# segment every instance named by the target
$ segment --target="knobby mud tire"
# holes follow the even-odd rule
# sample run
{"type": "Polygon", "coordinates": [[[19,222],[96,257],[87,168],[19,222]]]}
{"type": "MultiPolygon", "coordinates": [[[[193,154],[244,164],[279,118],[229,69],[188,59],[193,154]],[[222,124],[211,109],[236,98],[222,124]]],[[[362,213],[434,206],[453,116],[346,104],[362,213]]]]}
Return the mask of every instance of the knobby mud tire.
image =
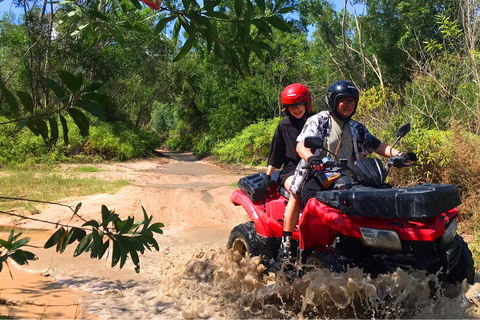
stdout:
{"type": "Polygon", "coordinates": [[[228,248],[232,248],[236,251],[240,252],[243,256],[248,257],[260,256],[261,252],[257,233],[253,222],[248,222],[234,227],[230,234],[228,242],[228,248]]]}
{"type": "Polygon", "coordinates": [[[474,266],[474,262],[471,251],[466,243],[462,237],[456,234],[456,241],[461,241],[461,246],[459,258],[457,265],[451,271],[446,278],[445,281],[449,283],[454,283],[461,282],[466,278],[468,283],[473,284],[474,282],[475,271],[474,266]]]}
{"type": "MultiPolygon", "coordinates": [[[[353,267],[353,264],[350,262],[342,255],[333,250],[327,251],[314,251],[307,257],[305,265],[309,266],[313,266],[315,268],[325,268],[333,272],[342,273],[347,271],[348,266],[353,267]]],[[[311,272],[311,270],[306,269],[311,272]]]]}

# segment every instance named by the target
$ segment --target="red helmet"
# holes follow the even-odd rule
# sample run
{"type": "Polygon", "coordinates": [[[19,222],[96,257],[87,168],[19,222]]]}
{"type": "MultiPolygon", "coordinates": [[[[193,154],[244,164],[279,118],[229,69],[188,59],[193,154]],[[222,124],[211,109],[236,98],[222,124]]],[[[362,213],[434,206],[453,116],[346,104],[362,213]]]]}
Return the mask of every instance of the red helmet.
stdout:
{"type": "Polygon", "coordinates": [[[310,113],[312,109],[311,108],[311,94],[309,90],[304,85],[297,83],[291,84],[286,87],[281,94],[282,110],[283,111],[287,110],[286,105],[295,104],[306,103],[306,111],[310,113]]]}

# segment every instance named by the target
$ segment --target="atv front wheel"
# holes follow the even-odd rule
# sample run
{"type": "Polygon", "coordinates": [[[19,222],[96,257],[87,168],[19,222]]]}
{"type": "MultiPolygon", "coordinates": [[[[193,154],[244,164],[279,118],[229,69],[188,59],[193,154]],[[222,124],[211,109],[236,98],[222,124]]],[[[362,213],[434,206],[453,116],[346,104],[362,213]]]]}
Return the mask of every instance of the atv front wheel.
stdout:
{"type": "Polygon", "coordinates": [[[261,256],[260,248],[255,227],[253,222],[248,222],[237,226],[231,231],[228,242],[228,248],[231,248],[235,251],[237,251],[246,257],[261,256]]]}
{"type": "Polygon", "coordinates": [[[305,264],[314,266],[316,268],[324,268],[328,269],[332,272],[342,273],[347,271],[348,266],[353,267],[353,263],[352,263],[344,256],[340,254],[333,249],[326,248],[326,249],[321,251],[317,250],[312,252],[307,258],[305,264]]]}
{"type": "Polygon", "coordinates": [[[451,283],[461,282],[466,278],[468,283],[473,284],[474,282],[475,271],[474,266],[474,261],[470,250],[462,237],[456,234],[454,241],[460,241],[460,249],[459,258],[457,264],[446,277],[445,280],[446,282],[451,283]]]}

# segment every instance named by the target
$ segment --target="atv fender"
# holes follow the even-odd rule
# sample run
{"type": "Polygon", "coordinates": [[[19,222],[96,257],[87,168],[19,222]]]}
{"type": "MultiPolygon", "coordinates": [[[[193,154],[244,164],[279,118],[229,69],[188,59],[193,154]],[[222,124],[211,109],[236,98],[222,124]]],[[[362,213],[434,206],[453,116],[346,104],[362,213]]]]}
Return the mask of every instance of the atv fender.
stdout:
{"type": "Polygon", "coordinates": [[[232,193],[231,200],[236,206],[241,205],[252,220],[255,225],[256,230],[258,234],[267,237],[271,237],[272,233],[270,227],[266,224],[263,223],[263,221],[268,221],[265,216],[266,214],[257,209],[258,206],[262,204],[263,201],[258,201],[254,203],[247,195],[240,190],[237,190],[232,193]],[[261,220],[259,214],[263,216],[261,220]]]}

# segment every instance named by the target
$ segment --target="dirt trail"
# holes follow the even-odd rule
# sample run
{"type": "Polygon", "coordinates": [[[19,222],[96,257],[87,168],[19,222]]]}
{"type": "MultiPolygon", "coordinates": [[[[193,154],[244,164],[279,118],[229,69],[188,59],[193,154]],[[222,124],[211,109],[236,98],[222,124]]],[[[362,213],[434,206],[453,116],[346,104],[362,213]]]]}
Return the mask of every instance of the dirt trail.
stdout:
{"type": "MultiPolygon", "coordinates": [[[[224,248],[230,231],[232,227],[248,219],[243,210],[232,205],[230,196],[239,178],[248,173],[220,168],[207,162],[198,161],[190,154],[171,153],[164,152],[164,156],[156,159],[126,163],[106,164],[97,165],[98,172],[85,173],[85,176],[108,180],[124,179],[132,183],[115,194],[99,194],[91,196],[63,199],[58,202],[74,206],[77,202],[82,202],[80,213],[84,219],[100,219],[100,205],[104,204],[122,217],[135,216],[136,220],[143,218],[142,205],[149,215],[153,215],[153,221],[165,223],[164,234],[157,238],[161,248],[160,252],[149,252],[141,258],[142,271],[139,275],[134,273],[131,265],[126,265],[122,270],[110,268],[107,261],[92,260],[86,255],[75,258],[71,257],[73,248],[61,255],[52,250],[32,249],[40,258],[22,270],[12,266],[18,296],[5,289],[12,288],[12,282],[5,276],[9,273],[3,272],[4,279],[0,283],[2,298],[12,297],[16,301],[37,301],[45,289],[45,296],[62,294],[78,299],[78,292],[70,292],[52,293],[45,281],[51,281],[50,285],[57,288],[61,284],[84,289],[89,297],[83,295],[83,301],[90,299],[92,293],[108,291],[118,285],[123,287],[130,286],[137,281],[158,281],[158,275],[175,268],[183,268],[189,260],[204,250],[224,248]],[[47,273],[58,280],[55,286],[50,279],[36,275],[47,273]],[[31,292],[35,291],[35,296],[29,296],[27,288],[33,285],[37,288],[30,288],[31,292]],[[28,277],[28,283],[21,282],[28,277]]],[[[48,307],[46,313],[33,305],[31,313],[25,313],[29,307],[23,305],[18,307],[12,306],[2,310],[3,314],[8,313],[30,318],[38,318],[43,314],[50,318],[70,318],[76,315],[59,312],[58,307],[48,307]]],[[[37,219],[68,223],[71,217],[71,212],[68,208],[55,206],[43,206],[40,214],[33,216],[37,219]]],[[[53,229],[54,225],[48,225],[34,221],[19,221],[8,217],[0,219],[0,225],[31,229],[53,229]]],[[[42,246],[50,232],[28,232],[32,245],[42,246]]],[[[70,170],[79,165],[63,165],[65,170],[70,170]]],[[[93,311],[101,315],[101,307],[95,307],[93,311]]],[[[178,311],[169,313],[170,317],[178,317],[178,311]]],[[[50,305],[58,304],[58,301],[49,300],[50,305]]],[[[125,317],[122,312],[113,317],[125,317]]],[[[69,224],[82,223],[75,219],[69,224]]],[[[87,317],[85,313],[80,316],[87,317]]]]}

